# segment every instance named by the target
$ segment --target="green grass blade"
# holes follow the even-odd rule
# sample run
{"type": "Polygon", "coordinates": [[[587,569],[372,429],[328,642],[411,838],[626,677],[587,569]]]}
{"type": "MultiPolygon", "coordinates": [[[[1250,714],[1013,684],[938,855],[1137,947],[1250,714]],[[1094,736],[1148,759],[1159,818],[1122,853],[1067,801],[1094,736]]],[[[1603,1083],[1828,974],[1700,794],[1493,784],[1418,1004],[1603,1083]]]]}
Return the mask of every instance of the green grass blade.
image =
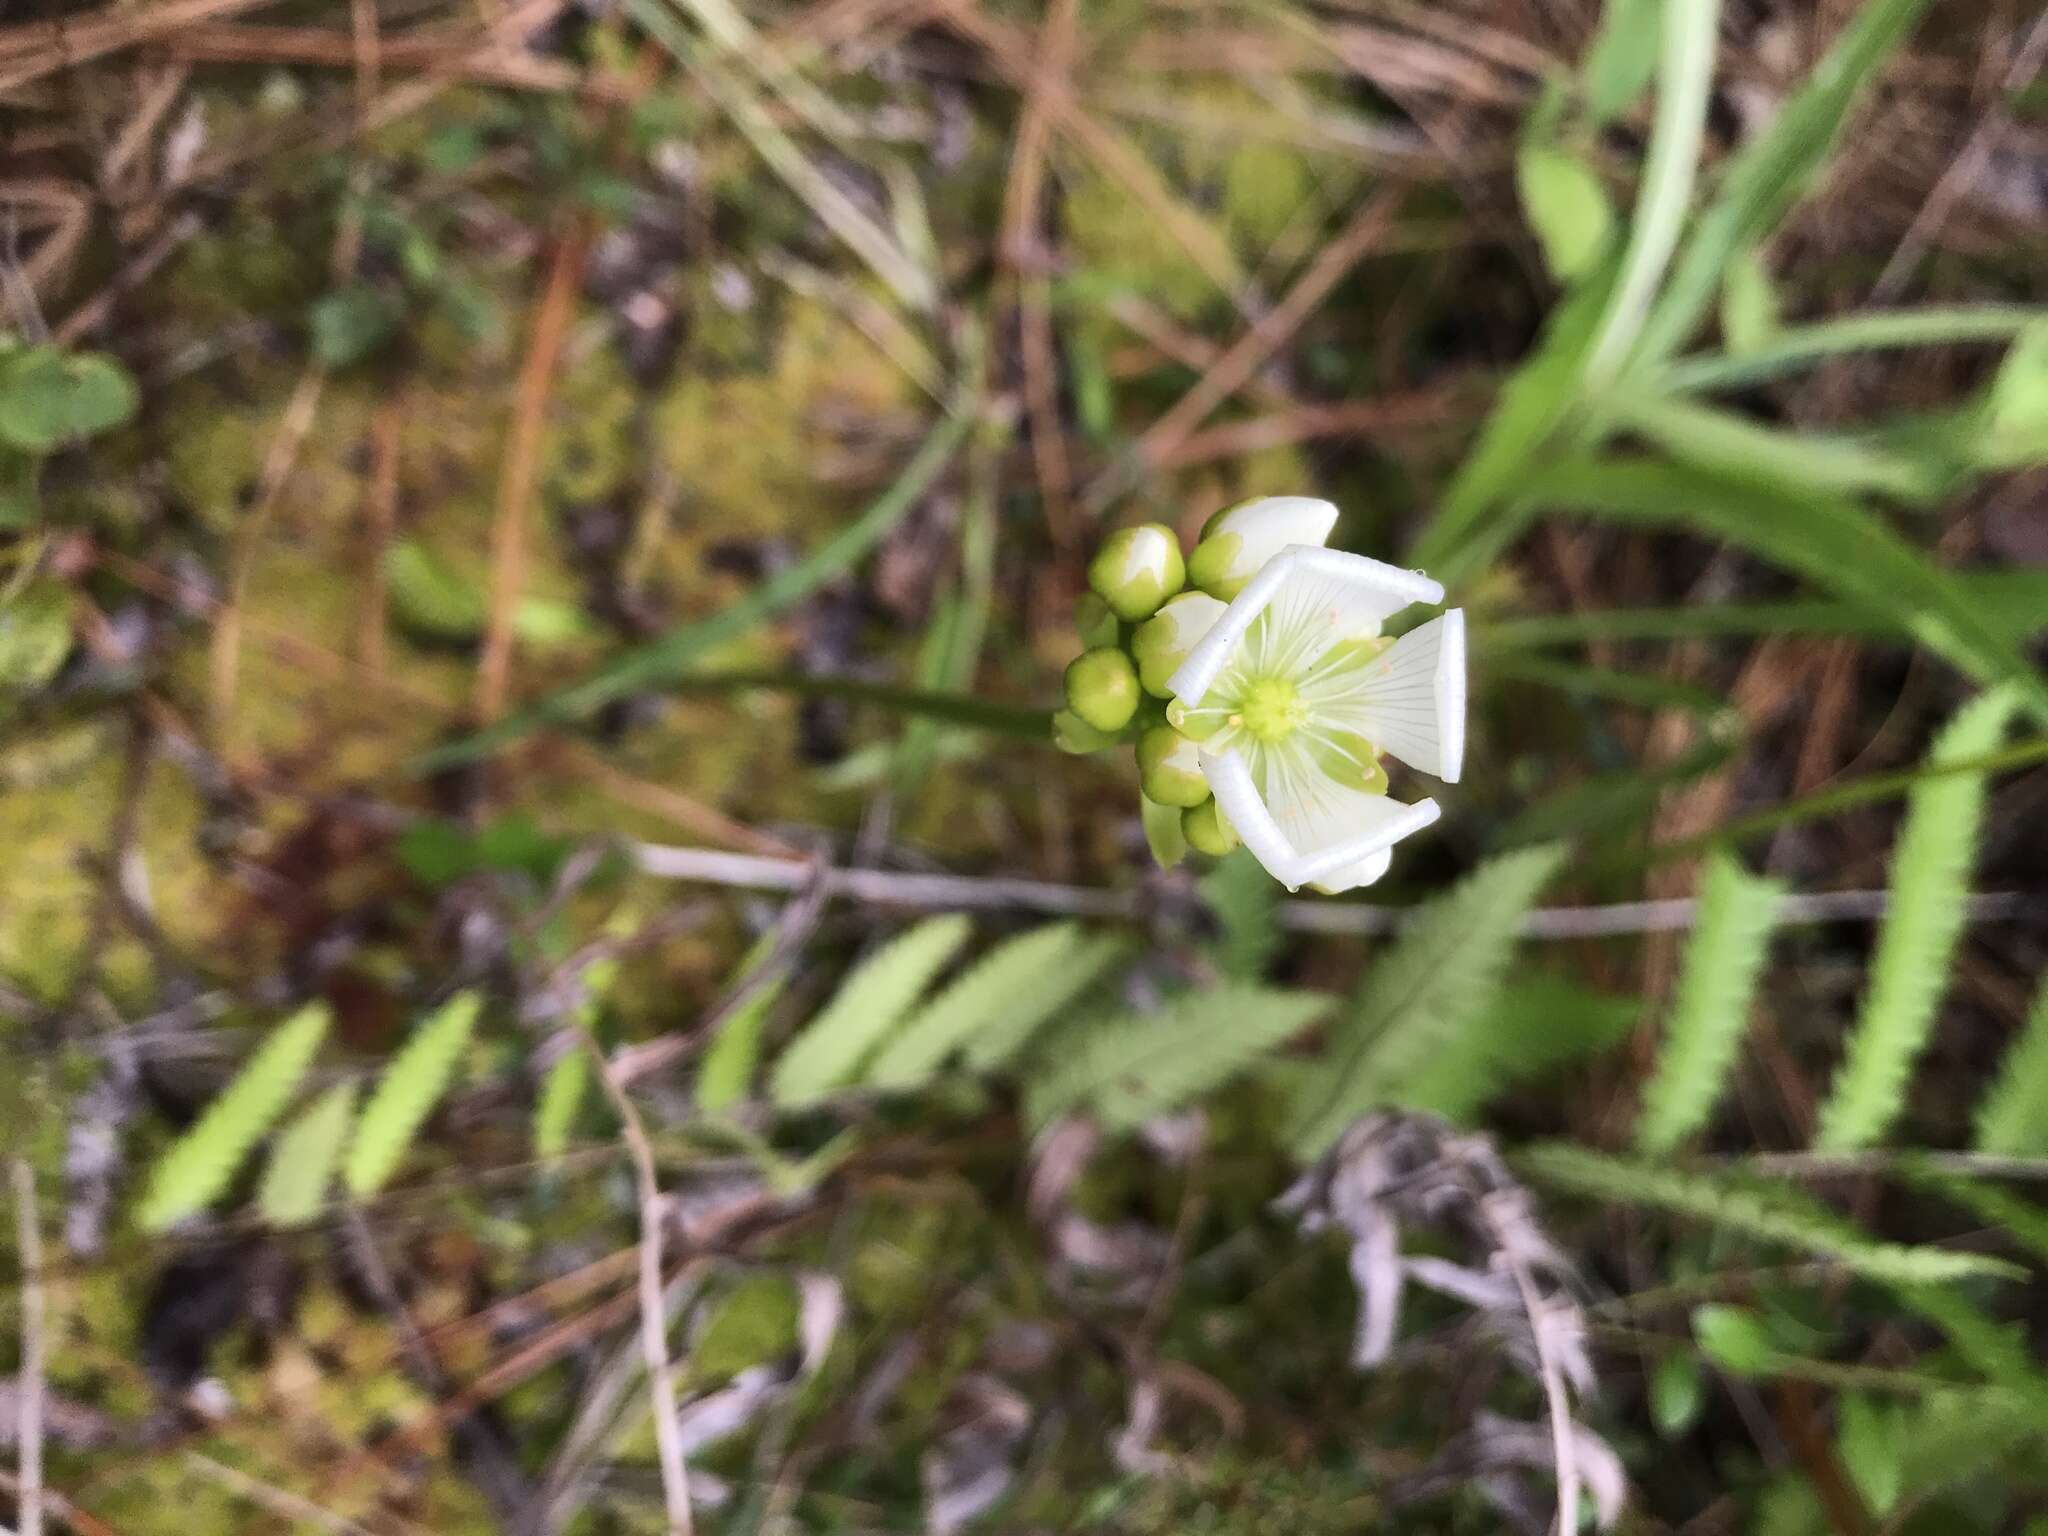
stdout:
{"type": "Polygon", "coordinates": [[[1294,1105],[1289,1142],[1302,1158],[1312,1158],[1337,1138],[1357,1115],[1388,1099],[1464,1031],[1479,1026],[1494,1001],[1522,919],[1563,859],[1562,847],[1542,846],[1505,855],[1485,863],[1430,906],[1369,968],[1354,1008],[1332,1028],[1325,1054],[1327,1070],[1308,1082],[1306,1094],[1294,1105]]]}
{"type": "Polygon", "coordinates": [[[1538,471],[1528,486],[1528,502],[1634,525],[1679,528],[1738,545],[1854,602],[1897,612],[1913,638],[1981,684],[2013,680],[2030,710],[2048,722],[2048,685],[2007,638],[1985,621],[1950,577],[1867,509],[1849,499],[1790,495],[1685,467],[1645,459],[1579,457],[1538,471]]]}
{"type": "Polygon", "coordinates": [[[471,761],[540,728],[579,721],[619,696],[672,682],[699,657],[735,639],[758,624],[789,610],[866,555],[911,511],[953,457],[974,421],[975,412],[964,402],[942,418],[898,478],[873,503],[820,546],[717,614],[679,627],[609,663],[585,679],[550,694],[483,731],[424,754],[415,765],[418,772],[429,772],[471,761]]]}
{"type": "Polygon", "coordinates": [[[829,1004],[787,1047],[770,1076],[770,1094],[776,1104],[787,1106],[811,1102],[856,1081],[866,1060],[898,1024],[971,935],[969,920],[957,914],[927,919],[890,941],[855,968],[829,1004]]]}
{"type": "Polygon", "coordinates": [[[330,1013],[324,1003],[303,1008],[276,1028],[195,1123],[158,1160],[136,1219],[143,1230],[160,1231],[206,1207],[227,1188],[251,1150],[288,1106],[308,1072],[329,1027],[330,1013]]]}
{"type": "Polygon", "coordinates": [[[1917,24],[1931,0],[1866,0],[1804,84],[1780,108],[1771,121],[1725,168],[1714,200],[1697,221],[1641,333],[1635,357],[1653,362],[1669,356],[1686,343],[1713,304],[1724,274],[1738,251],[1765,238],[1832,159],[1832,151],[1857,100],[1917,24]]]}
{"type": "Polygon", "coordinates": [[[1673,710],[1704,717],[1719,716],[1729,709],[1726,699],[1695,686],[1654,674],[1633,672],[1530,655],[1504,654],[1487,658],[1487,676],[1533,683],[1582,698],[1599,698],[1658,711],[1673,710]]]}
{"type": "Polygon", "coordinates": [[[2042,979],[2020,1036],[2006,1053],[1998,1079],[1980,1106],[1976,1121],[1975,1149],[1983,1153],[2009,1156],[2048,1155],[2048,978],[2042,979]]]}
{"type": "Polygon", "coordinates": [[[1709,860],[1701,879],[1698,913],[1657,1062],[1647,1088],[1635,1138],[1637,1152],[1652,1156],[1670,1153],[1704,1126],[1724,1087],[1749,1020],[1752,1002],[1774,924],[1774,907],[1784,888],[1778,881],[1750,876],[1732,856],[1722,853],[1709,860]]]}
{"type": "Polygon", "coordinates": [[[1655,374],[1653,382],[1659,392],[1681,394],[1747,388],[1833,357],[1855,352],[2006,340],[2048,318],[2048,309],[2031,306],[1973,305],[1865,312],[1783,329],[1753,349],[1738,355],[1703,355],[1674,361],[1655,374]]]}
{"type": "Polygon", "coordinates": [[[482,1007],[480,997],[474,992],[462,992],[447,1001],[416,1027],[402,1049],[387,1065],[360,1118],[344,1168],[344,1183],[360,1199],[374,1194],[386,1184],[453,1079],[482,1007]]]}
{"type": "Polygon", "coordinates": [[[282,1228],[301,1226],[315,1218],[324,1202],[350,1128],[356,1096],[355,1083],[346,1080],[331,1087],[280,1136],[273,1147],[257,1197],[258,1210],[267,1222],[282,1228]]]}
{"type": "MultiPolygon", "coordinates": [[[[1820,1117],[1815,1147],[1828,1152],[1853,1151],[1881,1139],[1905,1103],[1911,1070],[1931,1033],[1963,924],[1986,788],[1982,775],[1962,775],[1927,783],[1912,792],[1893,856],[1889,908],[1871,964],[1869,990],[1820,1117]]],[[[1943,764],[1973,758],[1998,747],[2013,713],[2014,699],[2006,690],[1979,695],[1960,710],[1934,743],[1929,760],[1943,764]]]]}
{"type": "Polygon", "coordinates": [[[1628,395],[1612,405],[1612,421],[1662,448],[1681,461],[1733,479],[1754,481],[1793,494],[1813,492],[1825,495],[1872,493],[1920,507],[1938,500],[1955,478],[1952,465],[1944,459],[1897,452],[1870,440],[1833,434],[1775,430],[1718,408],[1652,394],[1628,395]]]}
{"type": "Polygon", "coordinates": [[[1616,284],[1587,356],[1585,382],[1597,391],[1613,377],[1636,341],[1683,229],[1700,163],[1717,48],[1720,0],[1663,0],[1656,109],[1628,242],[1616,284]]]}
{"type": "Polygon", "coordinates": [[[966,1051],[981,1071],[1009,1057],[1040,1027],[1088,991],[1124,950],[1115,939],[1092,938],[1075,924],[1047,925],[1002,943],[918,1010],[890,1039],[864,1075],[864,1081],[879,1087],[905,1088],[925,1081],[956,1051],[966,1051]]]}

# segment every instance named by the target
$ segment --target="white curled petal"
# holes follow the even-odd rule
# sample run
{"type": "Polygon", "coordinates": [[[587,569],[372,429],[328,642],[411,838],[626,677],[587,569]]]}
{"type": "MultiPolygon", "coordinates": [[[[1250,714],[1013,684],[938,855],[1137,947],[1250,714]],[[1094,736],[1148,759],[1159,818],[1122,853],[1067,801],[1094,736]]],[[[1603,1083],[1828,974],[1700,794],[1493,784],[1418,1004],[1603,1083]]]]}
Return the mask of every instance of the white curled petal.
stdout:
{"type": "Polygon", "coordinates": [[[1305,851],[1296,866],[1297,884],[1347,877],[1349,883],[1332,887],[1343,890],[1366,881],[1348,878],[1361,867],[1371,868],[1374,880],[1386,869],[1386,862],[1375,862],[1396,843],[1436,822],[1442,813],[1433,798],[1407,805],[1379,796],[1357,795],[1355,830],[1351,835],[1313,852],[1305,851]]]}
{"type": "Polygon", "coordinates": [[[1415,603],[1442,604],[1445,594],[1442,585],[1418,571],[1405,569],[1352,553],[1318,548],[1302,547],[1296,565],[1301,574],[1327,578],[1341,595],[1333,599],[1341,603],[1348,618],[1361,619],[1369,616],[1375,624],[1415,603]]]}
{"type": "Polygon", "coordinates": [[[1299,858],[1278,827],[1252,779],[1243,757],[1235,750],[1218,754],[1202,753],[1201,761],[1217,805],[1239,838],[1269,874],[1293,890],[1301,883],[1290,873],[1299,858]]]}
{"type": "Polygon", "coordinates": [[[1224,611],[1167,682],[1172,694],[1190,707],[1198,706],[1212,683],[1227,664],[1237,644],[1281,588],[1295,564],[1297,549],[1291,548],[1269,562],[1224,611]]]}
{"type": "Polygon", "coordinates": [[[1342,700],[1331,703],[1332,716],[1411,767],[1454,783],[1461,777],[1466,715],[1466,638],[1463,611],[1454,608],[1403,636],[1350,683],[1342,700]]]}

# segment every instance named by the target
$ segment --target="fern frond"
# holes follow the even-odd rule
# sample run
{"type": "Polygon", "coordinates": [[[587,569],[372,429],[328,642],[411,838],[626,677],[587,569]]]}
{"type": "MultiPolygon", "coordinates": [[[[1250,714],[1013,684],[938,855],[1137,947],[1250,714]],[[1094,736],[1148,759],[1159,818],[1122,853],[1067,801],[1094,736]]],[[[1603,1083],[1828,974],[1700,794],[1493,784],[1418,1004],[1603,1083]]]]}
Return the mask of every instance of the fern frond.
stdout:
{"type": "Polygon", "coordinates": [[[532,1135],[534,1157],[540,1162],[549,1162],[561,1156],[565,1150],[588,1087],[591,1062],[588,1052],[579,1039],[571,1038],[548,1072],[535,1105],[532,1135]]]}
{"type": "Polygon", "coordinates": [[[1335,1028],[1325,1055],[1328,1070],[1312,1081],[1305,1097],[1295,1102],[1290,1142],[1299,1156],[1311,1159],[1333,1142],[1353,1119],[1377,1103],[1388,1101],[1462,1032],[1478,1026],[1497,993],[1522,920],[1564,856],[1561,846],[1547,845],[1515,851],[1486,863],[1424,909],[1417,921],[1369,968],[1354,1008],[1335,1028]]]}
{"type": "MultiPolygon", "coordinates": [[[[1984,775],[1959,773],[1926,779],[1911,792],[1892,862],[1889,912],[1877,940],[1865,1002],[1819,1120],[1816,1149],[1834,1152],[1857,1150],[1881,1139],[1905,1103],[1911,1070],[1930,1034],[1963,923],[1985,792],[1984,775]]],[[[1978,696],[1958,712],[1933,743],[1929,763],[1938,766],[1986,755],[1997,748],[2019,699],[2016,690],[2000,687],[1978,696]]]]}
{"type": "Polygon", "coordinates": [[[1200,891],[1216,917],[1221,932],[1211,951],[1221,972],[1229,979],[1250,983],[1263,981],[1280,938],[1276,917],[1280,888],[1246,849],[1239,849],[1224,859],[1200,882],[1200,891]]]}
{"type": "Polygon", "coordinates": [[[759,1060],[761,1039],[773,1008],[783,993],[783,980],[775,979],[760,986],[729,1014],[705,1052],[696,1077],[694,1093],[697,1109],[708,1114],[721,1112],[748,1097],[759,1060]]]}
{"type": "Polygon", "coordinates": [[[1302,1030],[1332,1005],[1328,997],[1230,983],[1209,991],[1185,993],[1150,1015],[1115,1015],[1083,1034],[1061,1035],[1073,1048],[1040,1064],[1026,1084],[1026,1114],[1031,1123],[1042,1124],[1069,1110],[1090,1109],[1108,1130],[1126,1129],[1177,1109],[1228,1081],[1260,1056],[1302,1030]]]}
{"type": "Polygon", "coordinates": [[[390,1061],[362,1113],[348,1155],[343,1175],[349,1191],[364,1198],[380,1190],[396,1169],[434,1107],[452,1081],[480,1011],[482,999],[474,992],[464,992],[452,997],[416,1028],[398,1055],[390,1061]]]}
{"type": "Polygon", "coordinates": [[[159,1231],[204,1208],[227,1188],[246,1156],[290,1103],[310,1067],[331,1021],[326,1005],[315,1003],[304,1008],[279,1025],[196,1122],[166,1151],[155,1167],[148,1192],[136,1219],[145,1230],[159,1231]]]}
{"type": "Polygon", "coordinates": [[[1977,1115],[1975,1147],[1981,1153],[2010,1156],[2048,1155],[2048,976],[2043,976],[2019,1039],[2007,1052],[1996,1083],[1981,1104],[1977,1115]]]}
{"type": "Polygon", "coordinates": [[[357,1091],[353,1081],[343,1081],[328,1089],[282,1133],[273,1146],[257,1197],[257,1208],[265,1220],[277,1227],[301,1226],[314,1218],[324,1201],[349,1130],[357,1091]]]}
{"type": "Polygon", "coordinates": [[[1464,1123],[1506,1089],[1605,1050],[1624,1038],[1636,1022],[1640,1006],[1634,997],[1593,992],[1546,971],[1528,970],[1512,974],[1489,1006],[1389,1094],[1389,1102],[1464,1123]]]}
{"type": "Polygon", "coordinates": [[[2044,1265],[2048,1265],[2048,1207],[1980,1179],[1933,1172],[1917,1175],[1914,1182],[1938,1192],[1962,1206],[1988,1225],[2003,1229],[2018,1245],[2031,1251],[2044,1265]]]}
{"type": "Polygon", "coordinates": [[[1035,1031],[1089,989],[1124,949],[1115,939],[1091,938],[1074,923],[1047,925],[1001,944],[917,1011],[887,1043],[863,1078],[876,1086],[903,1088],[924,1081],[954,1051],[964,1049],[979,1071],[1008,1059],[1035,1031]]]}
{"type": "Polygon", "coordinates": [[[856,967],[826,1008],[796,1037],[777,1062],[770,1079],[771,1097],[780,1106],[809,1102],[856,1081],[864,1061],[919,998],[936,975],[970,937],[971,928],[965,916],[953,915],[925,920],[893,940],[856,967]]]}
{"type": "Polygon", "coordinates": [[[1639,1154],[1656,1155],[1671,1152],[1705,1125],[1725,1085],[1750,1017],[1751,1004],[1765,958],[1782,884],[1771,879],[1751,876],[1733,856],[1718,852],[1709,858],[1701,879],[1695,929],[1685,952],[1682,972],[1654,1072],[1646,1088],[1635,1139],[1639,1154]]]}
{"type": "Polygon", "coordinates": [[[1871,1238],[1832,1213],[1811,1203],[1797,1190],[1676,1170],[1637,1161],[1613,1158],[1568,1144],[1550,1143],[1518,1153],[1513,1161],[1530,1176],[1556,1188],[1610,1202],[1654,1208],[1829,1259],[1871,1279],[1898,1284],[1938,1284],[1970,1275],[2018,1275],[2017,1267],[1986,1256],[1923,1246],[1898,1245],[1871,1238]]]}

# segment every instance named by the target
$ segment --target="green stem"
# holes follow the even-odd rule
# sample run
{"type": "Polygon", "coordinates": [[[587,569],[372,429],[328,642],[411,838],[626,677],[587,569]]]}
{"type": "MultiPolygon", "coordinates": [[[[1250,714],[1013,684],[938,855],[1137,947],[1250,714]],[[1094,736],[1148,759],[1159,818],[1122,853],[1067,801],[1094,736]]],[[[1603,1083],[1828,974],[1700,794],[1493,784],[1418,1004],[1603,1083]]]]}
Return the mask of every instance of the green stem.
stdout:
{"type": "Polygon", "coordinates": [[[1852,352],[2002,340],[2048,319],[2048,307],[1983,305],[1871,312],[1784,330],[1755,350],[1738,355],[1708,355],[1674,362],[1655,376],[1654,385],[1673,394],[1740,388],[1762,382],[1829,357],[1852,352]]]}
{"type": "Polygon", "coordinates": [[[720,695],[749,692],[778,693],[800,698],[827,698],[872,705],[897,714],[999,734],[1049,740],[1053,711],[992,702],[972,694],[903,688],[836,675],[806,675],[762,670],[690,673],[667,683],[669,691],[684,695],[720,695]]]}

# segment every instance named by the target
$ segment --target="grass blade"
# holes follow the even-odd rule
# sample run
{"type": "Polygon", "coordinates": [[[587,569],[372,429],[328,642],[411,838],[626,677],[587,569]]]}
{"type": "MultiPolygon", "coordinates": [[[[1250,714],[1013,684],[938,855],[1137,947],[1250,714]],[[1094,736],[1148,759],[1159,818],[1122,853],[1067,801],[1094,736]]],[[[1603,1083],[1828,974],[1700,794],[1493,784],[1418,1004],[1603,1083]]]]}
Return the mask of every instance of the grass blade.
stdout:
{"type": "MultiPolygon", "coordinates": [[[[1828,1152],[1852,1151],[1880,1140],[1904,1105],[1911,1070],[1932,1029],[1962,929],[1986,788],[1983,775],[1960,775],[1924,784],[1912,793],[1892,861],[1889,913],[1878,937],[1865,1001],[1829,1096],[1821,1109],[1815,1147],[1828,1152]]],[[[1981,695],[1963,707],[1936,740],[1929,759],[1938,764],[1970,759],[1997,748],[2013,713],[2012,694],[2002,690],[1981,695]]]]}
{"type": "Polygon", "coordinates": [[[2048,318],[2048,309],[2029,306],[1978,305],[1867,312],[1784,329],[1742,355],[1705,355],[1672,362],[1655,375],[1655,387],[1664,393],[1691,393],[1747,388],[1829,358],[1852,352],[2005,340],[2048,318]]]}
{"type": "Polygon", "coordinates": [[[1656,1066],[1647,1087],[1635,1138],[1637,1152],[1651,1156],[1670,1153],[1704,1126],[1725,1084],[1750,1017],[1751,1003],[1767,952],[1775,905],[1784,888],[1778,881],[1750,876],[1734,858],[1722,852],[1709,860],[1700,882],[1700,906],[1656,1066]]]}

